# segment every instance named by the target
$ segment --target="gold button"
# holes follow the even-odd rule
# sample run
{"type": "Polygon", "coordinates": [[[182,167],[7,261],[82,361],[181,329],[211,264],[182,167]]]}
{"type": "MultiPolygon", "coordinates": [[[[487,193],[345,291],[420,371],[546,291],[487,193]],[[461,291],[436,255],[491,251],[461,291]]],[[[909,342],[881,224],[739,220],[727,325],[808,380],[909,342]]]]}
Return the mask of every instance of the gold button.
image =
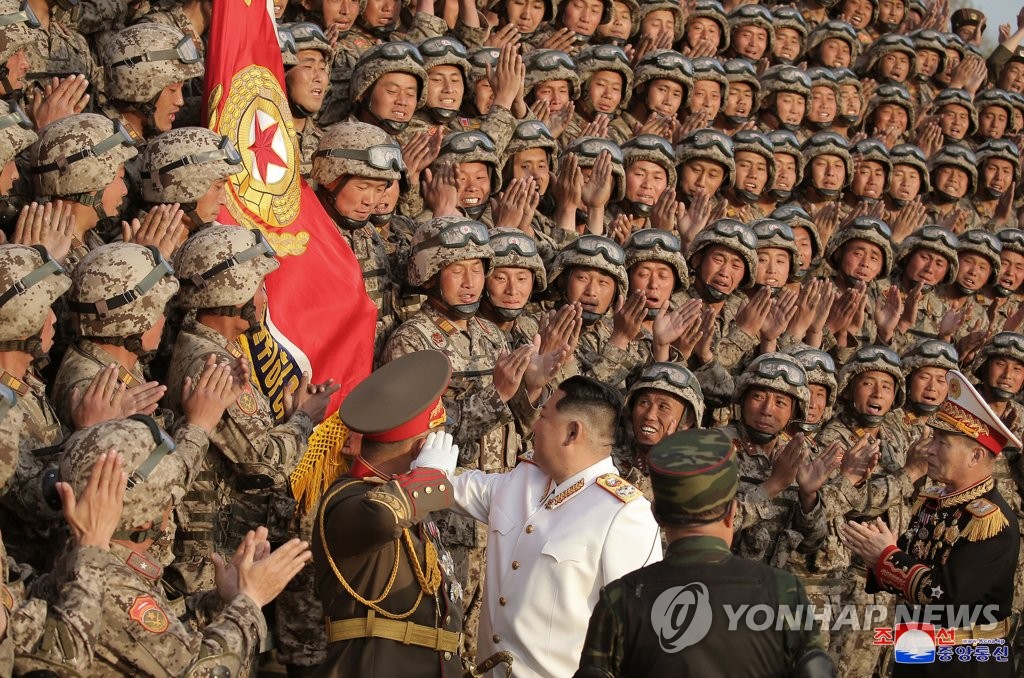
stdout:
{"type": "Polygon", "coordinates": [[[419,491],[415,491],[412,493],[414,498],[418,498],[419,493],[417,492],[419,491]]]}
{"type": "Polygon", "coordinates": [[[446,485],[442,484],[440,484],[438,488],[440,490],[438,491],[444,492],[446,489],[446,485]]]}
{"type": "Polygon", "coordinates": [[[506,606],[507,602],[506,598],[502,596],[503,597],[499,597],[499,605],[504,606],[506,606]]]}
{"type": "Polygon", "coordinates": [[[449,615],[447,615],[444,620],[444,624],[447,625],[451,623],[451,616],[449,615]]]}
{"type": "Polygon", "coordinates": [[[452,653],[450,652],[445,652],[443,656],[446,661],[451,659],[452,657],[452,653]]]}
{"type": "Polygon", "coordinates": [[[514,561],[513,560],[512,567],[514,570],[518,570],[520,566],[520,564],[518,561],[514,561]]]}
{"type": "Polygon", "coordinates": [[[526,526],[526,533],[530,534],[534,532],[535,528],[532,524],[526,526]]]}
{"type": "Polygon", "coordinates": [[[428,495],[432,493],[432,488],[430,487],[426,487],[424,491],[428,495]]]}
{"type": "Polygon", "coordinates": [[[495,634],[492,638],[492,641],[496,644],[497,644],[501,643],[501,639],[500,635],[495,634]]]}

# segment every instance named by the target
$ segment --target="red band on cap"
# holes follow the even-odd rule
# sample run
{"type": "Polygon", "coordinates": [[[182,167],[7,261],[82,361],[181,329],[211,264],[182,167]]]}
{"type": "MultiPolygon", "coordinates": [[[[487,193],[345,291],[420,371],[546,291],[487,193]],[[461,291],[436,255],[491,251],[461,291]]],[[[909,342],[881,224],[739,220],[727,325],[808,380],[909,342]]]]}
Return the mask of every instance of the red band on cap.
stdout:
{"type": "Polygon", "coordinates": [[[374,442],[395,442],[412,438],[444,424],[446,420],[446,412],[442,401],[439,397],[436,402],[408,421],[394,428],[377,433],[364,433],[362,438],[374,442]]]}

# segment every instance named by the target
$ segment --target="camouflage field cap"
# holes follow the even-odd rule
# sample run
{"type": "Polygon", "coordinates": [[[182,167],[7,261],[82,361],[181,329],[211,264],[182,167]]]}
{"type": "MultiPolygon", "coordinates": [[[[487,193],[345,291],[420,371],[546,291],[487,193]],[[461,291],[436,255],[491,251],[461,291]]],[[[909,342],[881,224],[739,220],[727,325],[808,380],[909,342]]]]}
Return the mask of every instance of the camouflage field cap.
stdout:
{"type": "Polygon", "coordinates": [[[901,243],[897,254],[895,266],[902,267],[913,252],[924,249],[936,253],[947,259],[948,267],[942,282],[951,283],[956,279],[958,271],[958,253],[959,241],[955,234],[945,228],[932,224],[923,227],[914,232],[901,243]]]}
{"type": "Polygon", "coordinates": [[[52,305],[71,285],[71,280],[59,263],[51,258],[42,247],[31,247],[19,245],[0,245],[0,341],[12,341],[36,336],[44,326],[52,305]]]}
{"type": "Polygon", "coordinates": [[[607,237],[591,234],[586,234],[565,245],[558,254],[549,273],[548,283],[552,285],[559,276],[575,267],[585,267],[597,269],[611,276],[616,282],[618,295],[616,299],[624,299],[628,293],[628,279],[625,266],[625,252],[615,241],[607,237]]]}
{"type": "Polygon", "coordinates": [[[628,106],[632,96],[634,75],[629,58],[621,48],[614,45],[603,44],[601,45],[591,45],[583,49],[577,57],[576,61],[581,82],[581,86],[584,91],[588,88],[590,78],[597,72],[608,71],[618,73],[622,79],[621,101],[617,110],[622,110],[628,106]]]}
{"type": "Polygon", "coordinates": [[[20,409],[16,408],[17,394],[13,389],[5,385],[0,385],[0,489],[4,489],[9,481],[13,476],[17,468],[19,455],[19,434],[24,424],[25,413],[20,409]]]}
{"type": "Polygon", "coordinates": [[[65,441],[60,463],[60,478],[71,485],[76,495],[80,496],[88,481],[97,459],[113,447],[124,459],[123,471],[128,475],[128,488],[124,497],[123,512],[114,539],[128,539],[133,529],[152,521],[157,531],[169,502],[175,504],[183,497],[189,471],[184,456],[174,453],[175,441],[148,416],[135,415],[129,418],[112,420],[75,432],[65,441]]]}
{"type": "Polygon", "coordinates": [[[839,373],[838,382],[838,392],[840,397],[848,398],[847,389],[858,375],[868,372],[881,372],[889,375],[894,379],[896,393],[892,409],[902,407],[905,401],[906,388],[904,376],[899,355],[887,347],[878,345],[870,345],[858,349],[852,357],[844,364],[839,373]]]}
{"type": "Polygon", "coordinates": [[[785,351],[803,366],[806,372],[808,385],[818,385],[827,389],[827,407],[833,407],[838,393],[837,374],[837,368],[834,360],[831,355],[823,351],[801,344],[799,344],[785,351]]]}
{"type": "Polygon", "coordinates": [[[16,51],[32,43],[32,36],[29,29],[39,28],[40,22],[31,8],[25,0],[0,0],[0,63],[5,63],[16,51]]]}
{"type": "Polygon", "coordinates": [[[948,343],[937,339],[924,339],[917,342],[904,353],[901,359],[901,368],[906,378],[910,377],[915,370],[925,367],[933,367],[945,370],[954,370],[959,369],[959,355],[955,347],[948,343]]]}
{"type": "Polygon", "coordinates": [[[737,220],[725,218],[712,223],[699,233],[691,244],[687,256],[690,266],[696,270],[700,267],[694,263],[694,257],[711,246],[716,245],[727,248],[737,253],[746,262],[746,269],[739,288],[750,288],[755,284],[757,267],[757,256],[756,252],[758,241],[757,236],[749,226],[737,220]]]}
{"type": "Polygon", "coordinates": [[[142,197],[145,201],[151,203],[194,203],[202,197],[216,181],[227,178],[241,170],[241,156],[228,138],[203,127],[182,127],[159,135],[148,143],[141,158],[142,197]]]}
{"type": "Polygon", "coordinates": [[[672,268],[676,278],[673,292],[678,292],[687,288],[689,284],[689,271],[683,254],[680,239],[673,233],[655,228],[645,228],[634,231],[625,242],[624,247],[626,258],[625,265],[627,270],[642,262],[649,261],[661,262],[672,268]]]}
{"type": "Polygon", "coordinates": [[[202,57],[192,39],[173,26],[156,22],[136,24],[122,29],[112,36],[104,51],[103,60],[105,69],[107,92],[114,100],[137,103],[147,103],[153,101],[165,87],[202,76],[204,72],[202,57]]]}
{"type": "Polygon", "coordinates": [[[400,146],[381,128],[363,122],[352,121],[337,123],[326,128],[314,155],[311,176],[320,186],[329,186],[345,175],[392,181],[399,180],[405,167],[400,146]]]}
{"type": "Polygon", "coordinates": [[[38,138],[28,117],[17,103],[0,101],[0,166],[5,165],[12,160],[20,153],[33,144],[38,138]]]}
{"type": "Polygon", "coordinates": [[[134,139],[123,125],[99,114],[81,113],[62,118],[43,129],[38,140],[29,149],[28,158],[36,192],[40,197],[69,197],[100,192],[110,185],[125,162],[137,155],[134,139]]]}
{"type": "Polygon", "coordinates": [[[968,177],[968,187],[965,197],[973,196],[977,188],[978,182],[978,160],[973,150],[961,143],[952,143],[945,146],[932,156],[929,162],[930,173],[933,187],[937,176],[937,171],[940,167],[947,166],[957,167],[965,172],[968,177]]]}
{"type": "Polygon", "coordinates": [[[535,87],[545,82],[561,80],[568,81],[570,88],[570,97],[573,101],[580,97],[580,79],[576,63],[570,55],[562,51],[547,49],[539,49],[531,52],[525,57],[526,75],[524,90],[526,94],[531,93],[535,87]]]}
{"type": "Polygon", "coordinates": [[[483,261],[486,275],[490,275],[493,269],[493,250],[490,245],[490,236],[485,224],[461,216],[436,217],[425,224],[421,224],[412,238],[408,268],[408,283],[413,286],[423,286],[447,266],[460,261],[478,259],[483,261]]]}
{"type": "Polygon", "coordinates": [[[957,250],[958,260],[968,253],[976,254],[986,259],[992,268],[988,282],[993,282],[998,275],[1001,264],[1000,255],[1003,247],[1000,239],[995,234],[983,229],[971,229],[961,234],[958,238],[958,245],[957,250]]]}
{"type": "Polygon", "coordinates": [[[379,43],[362,54],[353,71],[350,86],[351,101],[354,108],[369,97],[370,90],[380,77],[389,73],[406,73],[418,79],[419,95],[416,109],[422,108],[426,102],[426,90],[427,74],[424,66],[425,60],[413,43],[401,41],[379,43]]]}
{"type": "Polygon", "coordinates": [[[780,352],[763,353],[753,360],[735,380],[733,403],[740,404],[748,390],[754,387],[764,387],[791,396],[793,400],[793,420],[800,421],[805,419],[810,397],[806,372],[801,362],[788,354],[780,352]]]}
{"type": "Polygon", "coordinates": [[[509,227],[494,228],[490,233],[490,245],[493,252],[492,264],[493,268],[520,268],[530,270],[534,276],[534,292],[543,291],[547,285],[547,276],[544,263],[538,251],[536,241],[532,238],[518,229],[509,227]]]}
{"type": "Polygon", "coordinates": [[[627,398],[627,407],[631,409],[634,405],[637,394],[645,390],[656,390],[671,394],[681,399],[685,404],[689,405],[695,416],[695,420],[697,427],[701,424],[705,411],[705,403],[700,383],[692,372],[682,364],[673,362],[656,362],[646,367],[630,388],[627,398]]]}
{"type": "Polygon", "coordinates": [[[651,484],[654,497],[652,509],[657,521],[664,525],[687,525],[711,523],[721,519],[726,513],[737,492],[739,483],[739,471],[733,446],[729,438],[720,431],[709,429],[693,429],[673,434],[665,438],[651,449],[648,460],[651,484]]]}
{"type": "Polygon", "coordinates": [[[185,309],[200,309],[242,305],[252,300],[266,276],[280,266],[274,249],[260,230],[249,230],[236,226],[212,226],[193,234],[177,251],[175,259],[177,274],[183,286],[176,301],[185,309]]]}
{"type": "Polygon", "coordinates": [[[72,322],[78,335],[88,337],[125,337],[143,333],[156,325],[179,286],[172,267],[155,248],[131,243],[118,242],[103,245],[87,253],[74,268],[68,306],[73,313],[72,322]]]}
{"type": "Polygon", "coordinates": [[[716,0],[698,0],[689,13],[687,20],[687,24],[694,19],[699,18],[706,18],[718,24],[720,32],[720,36],[718,48],[717,52],[721,52],[729,47],[731,40],[731,33],[727,16],[721,3],[716,0]]]}
{"type": "Polygon", "coordinates": [[[862,216],[855,219],[832,236],[825,251],[825,257],[834,270],[840,271],[844,245],[849,242],[857,240],[869,242],[879,247],[883,256],[883,263],[879,278],[887,277],[890,273],[894,264],[894,255],[892,247],[892,234],[888,225],[880,219],[862,216]]]}

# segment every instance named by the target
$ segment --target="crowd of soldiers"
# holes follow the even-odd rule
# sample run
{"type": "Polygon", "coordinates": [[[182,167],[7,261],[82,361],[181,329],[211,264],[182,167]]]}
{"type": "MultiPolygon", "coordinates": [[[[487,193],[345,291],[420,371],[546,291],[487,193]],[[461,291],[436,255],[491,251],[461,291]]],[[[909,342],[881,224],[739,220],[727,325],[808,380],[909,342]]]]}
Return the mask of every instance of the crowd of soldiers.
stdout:
{"type": "MultiPolygon", "coordinates": [[[[291,497],[289,478],[338,386],[305,377],[276,409],[252,377],[239,340],[262,331],[268,303],[263,279],[280,265],[261,232],[219,224],[241,155],[228,139],[199,125],[211,0],[0,0],[0,674],[247,675],[271,645],[290,675],[451,675],[462,658],[510,655],[516,675],[561,675],[577,666],[597,588],[583,609],[553,592],[546,600],[489,599],[487,579],[507,572],[502,508],[465,498],[502,473],[514,486],[553,395],[617,407],[614,433],[586,432],[612,459],[594,482],[633,514],[653,498],[651,449],[680,430],[716,429],[730,440],[740,470],[731,552],[789,572],[818,608],[893,609],[890,593],[868,593],[873,563],[864,563],[844,537],[847,522],[882,520],[895,536],[906,532],[924,496],[933,439],[928,424],[947,398],[949,370],[961,370],[1017,439],[1024,436],[1024,10],[988,56],[979,51],[986,24],[982,11],[950,11],[946,0],[801,0],[776,7],[738,0],[277,0],[274,6],[301,171],[360,264],[376,312],[374,367],[427,351],[444,354],[451,374],[409,368],[407,387],[441,404],[465,480],[452,483],[460,510],[433,512],[429,540],[408,530],[438,508],[359,456],[359,432],[377,452],[404,439],[371,430],[384,405],[342,416],[352,434],[349,478],[374,478],[379,524],[360,512],[329,518],[291,497]],[[423,625],[455,634],[403,642],[435,653],[404,660],[386,644],[373,663],[346,653],[354,639],[389,638],[370,627],[426,597],[423,625]],[[494,629],[520,614],[564,615],[551,629],[532,629],[550,648],[494,629]],[[389,606],[397,572],[410,600],[389,606]]],[[[887,675],[889,659],[860,626],[821,629],[816,641],[848,676],[887,675]]],[[[978,507],[980,492],[964,493],[964,515],[985,523],[970,534],[999,533],[985,506],[1023,518],[1024,461],[1015,447],[995,455],[994,485],[1005,502],[978,507]]],[[[630,552],[603,584],[658,558],[639,527],[604,547],[630,552]]],[[[1011,598],[995,600],[1007,644],[1024,605],[1024,568],[1017,557],[1011,598]]],[[[536,555],[568,568],[589,548],[552,540],[536,555]]],[[[568,486],[545,502],[568,506],[584,486],[568,486]]],[[[958,581],[984,586],[987,561],[958,581]]],[[[448,475],[419,489],[439,500],[448,475]]]]}

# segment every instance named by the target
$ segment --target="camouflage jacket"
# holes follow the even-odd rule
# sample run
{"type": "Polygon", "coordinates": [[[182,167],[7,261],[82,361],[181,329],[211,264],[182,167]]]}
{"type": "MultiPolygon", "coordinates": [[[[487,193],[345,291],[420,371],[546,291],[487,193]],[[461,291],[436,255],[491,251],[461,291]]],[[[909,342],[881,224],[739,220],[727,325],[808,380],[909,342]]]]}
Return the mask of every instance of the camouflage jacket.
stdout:
{"type": "Polygon", "coordinates": [[[998,201],[995,201],[988,205],[977,200],[967,202],[973,213],[971,217],[974,223],[979,227],[996,234],[1003,229],[1012,228],[1018,228],[1018,215],[1015,209],[1011,209],[1009,214],[1005,221],[995,221],[995,211],[998,201]]]}
{"type": "MultiPolygon", "coordinates": [[[[973,197],[967,196],[957,201],[950,209],[959,208],[962,210],[966,217],[965,223],[961,232],[978,228],[984,228],[986,219],[980,215],[973,205],[973,197]]],[[[940,210],[939,207],[944,207],[931,202],[927,202],[926,207],[928,223],[941,223],[944,217],[948,214],[949,210],[940,210]]]]}
{"type": "Polygon", "coordinates": [[[937,289],[931,289],[923,294],[917,308],[916,323],[905,332],[896,331],[890,344],[891,348],[900,355],[918,341],[928,338],[933,339],[938,337],[939,326],[943,316],[948,308],[937,289]]]}
{"type": "Polygon", "coordinates": [[[395,304],[399,286],[390,264],[390,256],[385,242],[375,227],[368,223],[361,227],[353,229],[337,228],[355,255],[362,269],[364,287],[367,294],[377,308],[377,320],[375,328],[374,353],[375,365],[378,363],[387,339],[398,325],[398,321],[395,311],[395,304]]]}
{"type": "Polygon", "coordinates": [[[313,156],[319,146],[323,133],[323,129],[311,118],[307,118],[303,130],[297,133],[300,151],[300,174],[314,189],[318,186],[311,179],[313,156]]]}
{"type": "Polygon", "coordinates": [[[644,366],[645,360],[639,341],[631,341],[624,350],[610,343],[613,331],[613,322],[609,316],[605,315],[592,325],[583,328],[575,355],[578,372],[620,389],[625,389],[626,381],[630,374],[644,366]]]}
{"type": "Polygon", "coordinates": [[[102,100],[101,96],[105,89],[103,70],[95,60],[83,35],[52,18],[48,27],[27,28],[32,40],[25,49],[29,64],[29,72],[25,78],[27,86],[33,83],[47,84],[52,77],[65,77],[75,74],[83,74],[90,83],[90,91],[96,93],[93,100],[100,104],[102,100]]]}
{"type": "MultiPolygon", "coordinates": [[[[726,298],[715,321],[713,342],[715,361],[728,371],[741,371],[743,365],[753,354],[760,338],[751,336],[736,326],[735,321],[736,314],[748,299],[741,292],[735,292],[726,298]]],[[[694,285],[685,291],[686,299],[702,299],[694,285]]]]}
{"type": "MultiPolygon", "coordinates": [[[[996,482],[996,487],[1020,521],[1024,521],[1024,498],[1024,456],[1021,451],[1014,448],[1006,448],[1002,454],[996,456],[996,461],[993,476],[996,482]]],[[[1018,437],[1024,436],[1024,405],[1015,400],[1011,400],[1006,403],[1006,409],[1000,418],[1007,427],[1018,437]]]]}
{"type": "MultiPolygon", "coordinates": [[[[79,339],[65,354],[53,384],[53,397],[58,409],[58,415],[63,422],[72,423],[71,414],[71,393],[77,388],[80,394],[84,392],[96,375],[109,365],[118,361],[95,342],[87,339],[79,339]]],[[[119,382],[129,390],[147,381],[140,363],[129,366],[118,364],[119,382]]],[[[170,422],[164,421],[165,428],[170,428],[170,422]]]]}
{"type": "Polygon", "coordinates": [[[718,429],[730,438],[739,452],[737,459],[739,465],[740,483],[737,495],[738,511],[734,526],[735,538],[732,550],[742,557],[779,567],[785,566],[792,552],[808,553],[818,549],[825,538],[827,529],[825,508],[820,498],[810,512],[806,513],[802,510],[795,482],[775,498],[769,498],[761,486],[771,476],[774,458],[789,441],[789,436],[783,432],[767,445],[759,446],[750,441],[741,423],[734,422],[718,429]]]}
{"type": "MultiPolygon", "coordinates": [[[[501,158],[507,146],[513,135],[517,121],[510,111],[502,106],[492,105],[490,111],[484,116],[474,118],[458,116],[445,125],[444,133],[448,134],[457,132],[478,130],[487,134],[495,144],[496,154],[501,158]]],[[[409,142],[421,131],[434,130],[441,124],[433,121],[421,110],[415,113],[409,125],[398,137],[399,143],[403,145],[409,142]]]]}

